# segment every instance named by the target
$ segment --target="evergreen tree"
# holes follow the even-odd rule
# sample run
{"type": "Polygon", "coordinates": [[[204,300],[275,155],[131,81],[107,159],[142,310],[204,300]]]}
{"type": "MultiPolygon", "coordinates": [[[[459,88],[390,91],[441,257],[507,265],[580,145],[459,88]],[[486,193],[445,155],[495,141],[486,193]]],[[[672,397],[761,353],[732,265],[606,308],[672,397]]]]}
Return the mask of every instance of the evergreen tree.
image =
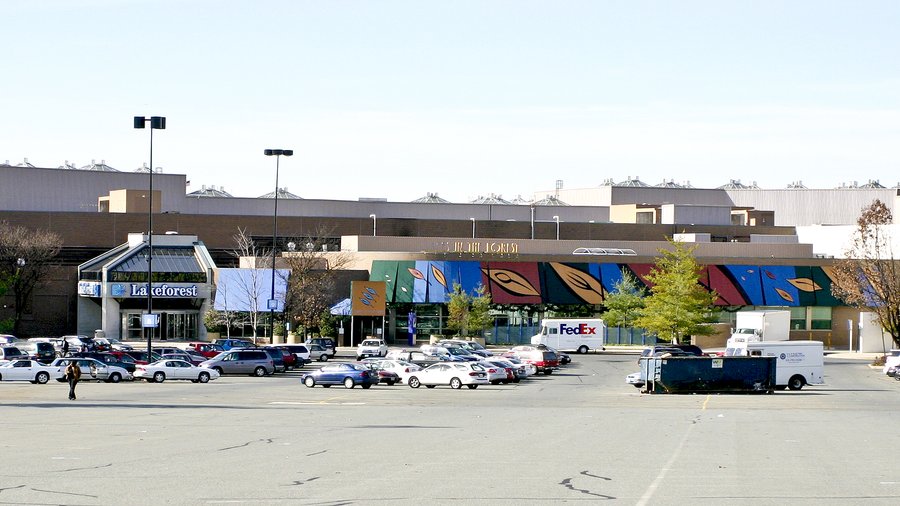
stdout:
{"type": "Polygon", "coordinates": [[[490,326],[492,320],[490,313],[491,298],[485,286],[479,285],[475,290],[475,295],[470,295],[463,290],[459,283],[453,285],[453,291],[449,294],[447,327],[458,335],[467,335],[471,332],[479,332],[490,326]]]}
{"type": "Polygon", "coordinates": [[[607,309],[602,316],[607,326],[633,326],[645,305],[644,301],[645,291],[633,274],[623,268],[621,279],[614,286],[614,290],[607,295],[604,304],[607,309]]]}
{"type": "Polygon", "coordinates": [[[693,255],[695,248],[676,241],[669,240],[672,250],[659,250],[660,254],[647,278],[653,284],[650,295],[644,300],[645,305],[634,325],[663,338],[677,342],[690,335],[710,335],[715,331],[710,324],[716,321],[717,309],[714,305],[717,295],[699,284],[699,277],[701,270],[693,255]]]}

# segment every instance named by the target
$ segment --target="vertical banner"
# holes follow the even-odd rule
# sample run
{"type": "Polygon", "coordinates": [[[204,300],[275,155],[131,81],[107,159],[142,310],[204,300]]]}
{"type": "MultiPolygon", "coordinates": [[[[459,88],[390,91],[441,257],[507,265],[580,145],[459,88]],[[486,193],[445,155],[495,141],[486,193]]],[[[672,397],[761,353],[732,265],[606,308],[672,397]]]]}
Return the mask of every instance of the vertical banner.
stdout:
{"type": "Polygon", "coordinates": [[[352,281],[351,286],[351,314],[354,316],[384,316],[386,308],[386,283],[383,281],[352,281]]]}
{"type": "Polygon", "coordinates": [[[409,312],[408,317],[408,329],[409,335],[408,342],[409,346],[415,346],[416,342],[416,312],[409,312]]]}

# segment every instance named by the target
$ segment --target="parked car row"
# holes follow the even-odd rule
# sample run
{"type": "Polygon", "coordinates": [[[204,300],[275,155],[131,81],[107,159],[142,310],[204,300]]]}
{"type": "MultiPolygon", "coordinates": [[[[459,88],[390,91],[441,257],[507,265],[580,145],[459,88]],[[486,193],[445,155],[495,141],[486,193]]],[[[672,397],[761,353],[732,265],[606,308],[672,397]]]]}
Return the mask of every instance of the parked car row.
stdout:
{"type": "Polygon", "coordinates": [[[374,384],[406,384],[412,388],[446,386],[456,389],[463,388],[476,389],[479,385],[516,383],[534,374],[550,374],[560,366],[558,351],[543,345],[531,346],[518,346],[497,357],[484,347],[468,341],[444,340],[412,350],[388,350],[382,341],[372,339],[363,341],[357,349],[356,356],[359,361],[355,363],[330,364],[301,376],[301,380],[307,387],[341,385],[349,389],[358,385],[368,389],[374,384]]]}

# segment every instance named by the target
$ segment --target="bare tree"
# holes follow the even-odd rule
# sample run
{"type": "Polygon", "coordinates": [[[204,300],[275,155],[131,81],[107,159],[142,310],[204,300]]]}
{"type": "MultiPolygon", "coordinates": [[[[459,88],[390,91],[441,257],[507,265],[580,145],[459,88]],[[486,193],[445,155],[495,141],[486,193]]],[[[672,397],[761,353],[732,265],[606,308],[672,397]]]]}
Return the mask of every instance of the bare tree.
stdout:
{"type": "Polygon", "coordinates": [[[233,236],[236,246],[232,253],[237,258],[250,258],[253,262],[252,268],[248,269],[247,275],[236,278],[236,287],[239,297],[244,299],[248,302],[249,323],[253,330],[254,343],[258,336],[257,332],[261,315],[265,309],[260,307],[260,300],[265,297],[270,286],[270,279],[265,276],[265,269],[271,268],[271,249],[261,249],[247,233],[245,229],[238,228],[238,233],[233,236]]]}
{"type": "Polygon", "coordinates": [[[248,312],[234,310],[229,298],[230,288],[228,283],[217,283],[215,299],[221,302],[221,309],[210,309],[205,313],[204,322],[208,327],[224,326],[226,330],[226,337],[231,338],[231,329],[239,325],[244,325],[249,323],[248,312]]]}
{"type": "Polygon", "coordinates": [[[344,269],[352,259],[347,253],[336,251],[327,251],[327,239],[332,231],[325,227],[319,227],[311,236],[290,241],[296,245],[293,251],[285,253],[283,257],[290,269],[290,277],[286,280],[287,288],[284,313],[289,320],[307,329],[319,326],[320,320],[333,303],[335,286],[334,274],[336,270],[344,269]]]}
{"type": "Polygon", "coordinates": [[[32,230],[19,226],[12,226],[5,222],[0,222],[0,295],[10,291],[14,299],[14,315],[12,329],[14,334],[19,335],[21,320],[36,286],[46,279],[62,244],[62,238],[56,233],[43,230],[32,230]]]}
{"type": "Polygon", "coordinates": [[[863,210],[857,221],[858,226],[844,259],[836,263],[833,268],[832,293],[849,305],[864,310],[875,312],[881,325],[891,335],[895,345],[900,346],[900,262],[894,258],[888,227],[893,221],[891,212],[884,203],[877,199],[863,210]]]}

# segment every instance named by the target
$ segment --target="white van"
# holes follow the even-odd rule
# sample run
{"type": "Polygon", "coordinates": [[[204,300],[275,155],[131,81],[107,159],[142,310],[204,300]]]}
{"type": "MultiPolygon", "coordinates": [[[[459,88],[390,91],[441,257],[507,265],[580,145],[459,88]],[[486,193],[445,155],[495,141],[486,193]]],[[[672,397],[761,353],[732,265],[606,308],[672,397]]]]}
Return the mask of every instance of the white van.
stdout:
{"type": "Polygon", "coordinates": [[[582,354],[592,350],[604,350],[606,333],[606,326],[602,319],[544,319],[541,323],[540,333],[531,338],[531,344],[536,346],[542,344],[563,351],[575,351],[582,354]]]}
{"type": "Polygon", "coordinates": [[[776,366],[776,386],[780,389],[788,388],[792,390],[799,390],[807,384],[813,385],[824,384],[824,360],[823,343],[819,341],[752,341],[743,343],[736,343],[734,347],[726,348],[726,356],[772,356],[777,357],[776,366]]]}

